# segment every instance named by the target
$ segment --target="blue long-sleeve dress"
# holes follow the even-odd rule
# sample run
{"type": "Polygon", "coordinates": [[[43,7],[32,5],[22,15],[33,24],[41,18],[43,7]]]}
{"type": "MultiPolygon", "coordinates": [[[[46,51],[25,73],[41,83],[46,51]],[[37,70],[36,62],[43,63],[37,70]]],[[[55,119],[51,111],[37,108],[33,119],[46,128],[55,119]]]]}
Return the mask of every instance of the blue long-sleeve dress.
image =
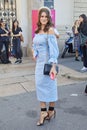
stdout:
{"type": "Polygon", "coordinates": [[[49,63],[57,63],[58,61],[59,50],[58,48],[57,41],[55,35],[47,34],[36,34],[34,38],[33,39],[33,45],[34,57],[37,57],[36,64],[35,75],[36,89],[37,95],[37,99],[42,102],[53,102],[58,100],[57,86],[57,82],[55,78],[55,80],[51,80],[49,76],[43,74],[44,64],[48,62],[49,63]]]}

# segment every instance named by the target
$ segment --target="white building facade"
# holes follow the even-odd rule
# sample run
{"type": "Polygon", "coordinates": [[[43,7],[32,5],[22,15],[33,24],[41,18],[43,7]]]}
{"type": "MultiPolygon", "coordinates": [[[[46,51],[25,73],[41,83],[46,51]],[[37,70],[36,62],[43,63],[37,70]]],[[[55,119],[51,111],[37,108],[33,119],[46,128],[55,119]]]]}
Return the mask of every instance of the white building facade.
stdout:
{"type": "MultiPolygon", "coordinates": [[[[40,7],[46,5],[51,7],[49,8],[51,8],[55,9],[56,15],[55,21],[56,27],[58,30],[60,34],[59,46],[60,50],[61,50],[64,44],[64,38],[65,30],[65,26],[67,26],[72,27],[73,23],[76,20],[74,19],[78,19],[79,15],[83,13],[87,15],[87,0],[46,0],[48,1],[44,0],[4,0],[5,1],[12,4],[12,1],[16,1],[14,2],[16,6],[15,8],[16,8],[15,12],[16,10],[16,18],[17,18],[19,22],[21,27],[22,27],[24,38],[24,43],[22,44],[23,48],[23,51],[25,56],[28,55],[28,57],[31,53],[32,39],[32,10],[37,9],[40,7]]],[[[1,9],[2,5],[0,5],[0,12],[2,11],[1,9]]],[[[0,0],[0,4],[3,1],[3,0],[0,0]]],[[[9,5],[8,3],[8,7],[10,7],[9,5]]]]}
{"type": "MultiPolygon", "coordinates": [[[[75,20],[78,19],[79,15],[83,13],[87,15],[87,0],[32,0],[31,3],[30,7],[32,8],[30,9],[37,9],[41,6],[46,5],[51,8],[54,8],[56,13],[55,22],[56,27],[58,30],[60,34],[60,38],[58,42],[60,50],[60,53],[64,45],[65,26],[67,26],[72,27],[75,20]],[[52,3],[53,5],[50,4],[52,3]],[[47,3],[48,1],[48,5],[47,3]]],[[[31,38],[31,34],[28,35],[30,35],[29,40],[29,41],[33,40],[31,38]]],[[[31,42],[28,44],[30,44],[29,47],[31,47],[31,42]]],[[[31,18],[31,13],[30,16],[31,18]]],[[[32,24],[32,21],[31,22],[32,24]]]]}
{"type": "Polygon", "coordinates": [[[79,15],[84,14],[86,14],[87,16],[87,0],[62,0],[62,1],[60,0],[56,1],[58,0],[54,0],[54,7],[56,11],[56,26],[58,29],[60,33],[59,47],[61,51],[64,45],[65,31],[65,26],[70,26],[68,27],[72,28],[74,21],[79,18],[79,15]]]}

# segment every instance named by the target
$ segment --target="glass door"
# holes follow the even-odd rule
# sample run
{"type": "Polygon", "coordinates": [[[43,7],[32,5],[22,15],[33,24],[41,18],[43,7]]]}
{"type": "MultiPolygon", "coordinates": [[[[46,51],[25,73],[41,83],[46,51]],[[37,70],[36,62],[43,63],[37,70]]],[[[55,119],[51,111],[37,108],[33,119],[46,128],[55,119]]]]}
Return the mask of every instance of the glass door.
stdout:
{"type": "Polygon", "coordinates": [[[0,20],[1,18],[5,20],[7,24],[11,29],[12,26],[12,22],[15,18],[16,20],[16,0],[0,0],[0,20]]]}

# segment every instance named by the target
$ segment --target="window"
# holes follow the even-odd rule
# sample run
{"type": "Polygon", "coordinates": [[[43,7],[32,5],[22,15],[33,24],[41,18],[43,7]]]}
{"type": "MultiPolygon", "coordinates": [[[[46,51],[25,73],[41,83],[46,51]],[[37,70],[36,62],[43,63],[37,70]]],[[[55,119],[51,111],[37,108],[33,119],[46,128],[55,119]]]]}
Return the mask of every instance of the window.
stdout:
{"type": "Polygon", "coordinates": [[[50,9],[54,9],[54,0],[44,0],[44,6],[46,6],[50,8],[50,9]]]}
{"type": "Polygon", "coordinates": [[[2,17],[5,21],[6,19],[6,21],[9,26],[12,26],[12,22],[16,17],[16,0],[0,0],[0,20],[2,17]]]}

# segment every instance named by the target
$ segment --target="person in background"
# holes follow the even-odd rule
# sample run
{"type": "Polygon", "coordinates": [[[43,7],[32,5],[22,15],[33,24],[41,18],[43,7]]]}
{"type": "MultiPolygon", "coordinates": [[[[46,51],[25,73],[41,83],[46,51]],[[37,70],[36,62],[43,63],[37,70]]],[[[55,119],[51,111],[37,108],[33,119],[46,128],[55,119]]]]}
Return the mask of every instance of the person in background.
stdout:
{"type": "MultiPolygon", "coordinates": [[[[81,33],[86,36],[87,36],[87,16],[85,14],[82,14],[79,16],[79,20],[80,24],[78,29],[79,33],[81,33]]],[[[83,55],[83,68],[80,70],[83,72],[87,71],[87,41],[84,46],[83,44],[81,47],[83,55]]]]}
{"type": "Polygon", "coordinates": [[[22,55],[21,42],[20,36],[22,35],[22,30],[20,26],[19,28],[19,23],[16,19],[15,21],[14,19],[12,29],[12,33],[13,41],[12,39],[13,43],[13,52],[14,50],[16,60],[15,63],[16,64],[22,63],[22,55]]]}
{"type": "Polygon", "coordinates": [[[4,45],[6,53],[6,56],[5,61],[2,62],[6,64],[11,63],[10,59],[9,61],[9,47],[10,39],[9,41],[10,31],[6,28],[5,24],[6,25],[5,21],[2,19],[0,21],[0,55],[1,53],[1,49],[3,48],[3,44],[4,45]]]}
{"type": "Polygon", "coordinates": [[[87,95],[87,85],[86,85],[85,89],[84,93],[85,91],[86,97],[87,95]]]}
{"type": "Polygon", "coordinates": [[[73,33],[74,37],[74,41],[75,53],[75,60],[78,61],[79,61],[78,57],[79,55],[80,43],[80,39],[78,30],[79,24],[79,20],[77,20],[74,22],[74,26],[72,28],[73,33]]]}
{"type": "Polygon", "coordinates": [[[57,43],[57,40],[55,35],[54,28],[52,22],[49,8],[45,7],[43,7],[39,9],[38,20],[37,26],[37,30],[35,32],[35,36],[33,40],[33,59],[37,60],[36,61],[36,65],[35,76],[36,85],[37,99],[39,100],[40,104],[40,109],[41,109],[39,121],[37,123],[38,126],[43,125],[45,120],[47,119],[51,119],[53,116],[54,118],[56,113],[55,108],[55,101],[59,100],[58,99],[57,89],[56,74],[57,74],[56,69],[57,60],[58,60],[59,51],[57,43]],[[47,62],[51,64],[52,64],[52,69],[51,67],[50,75],[44,75],[43,72],[44,68],[44,64],[47,63],[47,62]],[[54,80],[51,79],[50,76],[53,72],[54,76],[54,80]],[[47,103],[49,103],[49,107],[47,110],[47,103]]]}

